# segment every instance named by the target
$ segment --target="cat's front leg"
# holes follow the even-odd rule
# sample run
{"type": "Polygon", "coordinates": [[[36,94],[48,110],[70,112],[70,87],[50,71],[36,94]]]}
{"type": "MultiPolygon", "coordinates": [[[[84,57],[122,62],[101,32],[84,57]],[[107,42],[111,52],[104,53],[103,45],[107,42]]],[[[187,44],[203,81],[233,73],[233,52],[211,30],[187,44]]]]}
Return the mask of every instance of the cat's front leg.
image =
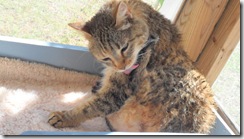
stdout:
{"type": "MultiPolygon", "coordinates": [[[[86,116],[86,110],[90,104],[91,103],[93,103],[93,101],[96,101],[94,96],[91,97],[87,104],[81,104],[71,110],[67,111],[57,111],[51,112],[48,119],[48,123],[54,127],[57,128],[67,127],[71,127],[78,126],[80,123],[81,122],[91,118],[87,117],[86,116]]],[[[95,116],[91,116],[89,117],[93,117],[95,116]]]]}
{"type": "Polygon", "coordinates": [[[61,111],[55,111],[57,112],[52,112],[49,116],[49,118],[48,123],[54,127],[57,128],[65,127],[69,127],[78,126],[79,122],[74,121],[76,120],[71,120],[68,115],[70,115],[66,113],[69,111],[65,111],[59,112],[61,111]]]}
{"type": "Polygon", "coordinates": [[[57,128],[66,127],[70,127],[79,125],[81,121],[82,122],[86,121],[86,120],[101,116],[104,117],[109,114],[119,110],[121,106],[123,106],[125,102],[128,98],[129,97],[127,93],[126,94],[126,89],[121,89],[121,85],[119,84],[115,85],[114,82],[109,84],[110,86],[103,87],[97,91],[99,91],[99,92],[95,94],[85,103],[79,105],[73,109],[69,111],[57,112],[52,112],[49,117],[48,123],[53,126],[57,128]]]}
{"type": "Polygon", "coordinates": [[[92,88],[91,92],[95,94],[95,93],[99,92],[98,91],[101,87],[101,81],[97,81],[96,83],[92,88]]]}

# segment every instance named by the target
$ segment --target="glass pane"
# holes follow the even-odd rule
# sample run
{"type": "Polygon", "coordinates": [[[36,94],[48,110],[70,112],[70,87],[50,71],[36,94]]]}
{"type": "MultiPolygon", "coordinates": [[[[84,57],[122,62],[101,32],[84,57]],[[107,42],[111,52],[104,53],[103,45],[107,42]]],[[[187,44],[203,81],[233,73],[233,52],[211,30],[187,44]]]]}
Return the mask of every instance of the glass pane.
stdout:
{"type": "Polygon", "coordinates": [[[228,61],[223,69],[212,87],[213,87],[213,91],[215,92],[216,97],[221,104],[220,104],[225,112],[239,129],[240,129],[240,44],[239,42],[237,46],[234,50],[228,61]]]}

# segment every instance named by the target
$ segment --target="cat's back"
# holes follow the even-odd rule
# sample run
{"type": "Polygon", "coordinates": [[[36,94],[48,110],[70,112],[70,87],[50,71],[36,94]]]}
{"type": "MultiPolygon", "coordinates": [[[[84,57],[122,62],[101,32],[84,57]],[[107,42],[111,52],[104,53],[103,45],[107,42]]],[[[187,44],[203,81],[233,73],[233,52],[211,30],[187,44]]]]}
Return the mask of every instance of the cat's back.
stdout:
{"type": "MultiPolygon", "coordinates": [[[[150,108],[147,113],[153,113],[156,115],[161,115],[161,120],[154,121],[154,124],[161,121],[160,131],[167,132],[189,132],[208,133],[210,128],[212,127],[215,121],[215,115],[213,111],[216,109],[215,102],[213,96],[214,95],[209,84],[207,82],[205,78],[196,68],[183,50],[181,46],[174,46],[176,45],[180,45],[180,42],[167,47],[175,47],[173,48],[165,49],[161,54],[157,53],[153,59],[149,62],[148,73],[148,80],[149,80],[151,89],[147,95],[143,94],[144,98],[144,103],[148,105],[149,107],[154,108],[153,112],[150,108]],[[161,113],[156,112],[160,111],[161,113]],[[168,121],[166,122],[162,122],[163,121],[168,121]]],[[[164,45],[164,43],[160,44],[157,45],[164,45]]]]}

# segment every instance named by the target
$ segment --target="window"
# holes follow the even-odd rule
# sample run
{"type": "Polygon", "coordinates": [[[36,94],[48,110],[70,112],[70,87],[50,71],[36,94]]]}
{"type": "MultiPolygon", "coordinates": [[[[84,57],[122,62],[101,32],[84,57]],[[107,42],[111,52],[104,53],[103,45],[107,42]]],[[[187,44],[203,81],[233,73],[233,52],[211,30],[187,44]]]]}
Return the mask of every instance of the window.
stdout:
{"type": "Polygon", "coordinates": [[[231,55],[228,61],[215,82],[212,87],[215,94],[216,98],[219,103],[220,106],[235,125],[240,132],[240,41],[231,55]]]}
{"type": "Polygon", "coordinates": [[[42,1],[25,0],[21,1],[1,1],[0,10],[1,11],[0,16],[0,35],[4,36],[8,36],[20,38],[39,40],[49,42],[53,42],[57,43],[75,45],[80,46],[84,46],[86,45],[85,41],[80,34],[69,28],[67,24],[75,21],[80,20],[84,21],[91,17],[105,1],[103,0],[92,0],[88,1],[78,0],[80,1],[74,0],[65,1],[55,0],[44,0],[42,1]]]}
{"type": "MultiPolygon", "coordinates": [[[[7,0],[5,1],[1,1],[0,10],[0,35],[5,36],[9,36],[19,38],[31,39],[49,42],[52,42],[64,44],[68,44],[78,46],[86,46],[87,44],[86,40],[78,33],[74,30],[70,28],[67,24],[71,22],[84,21],[88,20],[99,10],[102,5],[109,0],[91,0],[87,1],[81,0],[77,1],[77,0],[62,1],[58,0],[43,0],[42,2],[38,1],[29,0],[17,1],[11,1],[7,0]]],[[[163,0],[143,0],[154,7],[158,7],[158,2],[163,0]]]]}
{"type": "MultiPolygon", "coordinates": [[[[76,0],[63,1],[57,0],[43,0],[42,2],[30,0],[18,1],[4,1],[2,0],[0,6],[0,35],[21,38],[31,39],[64,44],[68,44],[77,46],[86,46],[86,40],[82,38],[80,34],[68,27],[68,23],[78,21],[88,21],[107,0],[92,0],[88,1],[76,0]]],[[[240,129],[240,57],[240,43],[236,48],[228,62],[213,86],[214,92],[216,92],[216,98],[224,111],[236,125],[240,129]]],[[[180,8],[185,1],[183,0],[164,0],[164,3],[160,9],[158,9],[164,16],[174,22],[180,8]]],[[[156,8],[160,7],[159,0],[143,0],[156,8]]],[[[61,50],[54,50],[45,55],[48,58],[43,60],[43,64],[50,59],[46,55],[50,55],[57,58],[58,56],[53,56],[53,53],[61,54],[61,50]]],[[[71,56],[72,51],[70,54],[65,56],[69,57],[65,60],[68,63],[66,68],[70,67],[70,63],[76,66],[81,64],[75,64],[66,60],[69,58],[73,60],[71,56]]],[[[58,62],[54,60],[50,65],[56,64],[58,62]]],[[[80,57],[77,61],[82,61],[84,57],[80,57]]],[[[23,51],[16,51],[15,55],[23,51]]],[[[31,56],[35,58],[39,60],[36,55],[31,56]]],[[[59,57],[65,57],[63,54],[59,57]]],[[[14,53],[11,49],[9,52],[14,53]]],[[[29,57],[25,59],[31,60],[29,57]]],[[[63,65],[62,60],[60,65],[63,65]]],[[[30,56],[28,55],[22,54],[25,56],[30,56]]],[[[86,67],[82,65],[80,67],[86,67]]],[[[90,57],[86,59],[92,58],[90,57]]],[[[82,47],[75,47],[80,48],[82,47]]]]}

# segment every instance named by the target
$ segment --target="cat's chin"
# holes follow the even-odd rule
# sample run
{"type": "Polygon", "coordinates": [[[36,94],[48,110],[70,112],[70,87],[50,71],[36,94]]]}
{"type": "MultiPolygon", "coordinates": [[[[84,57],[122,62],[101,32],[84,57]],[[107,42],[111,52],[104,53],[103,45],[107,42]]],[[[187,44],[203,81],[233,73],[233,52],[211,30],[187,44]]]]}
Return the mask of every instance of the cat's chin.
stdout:
{"type": "Polygon", "coordinates": [[[116,72],[121,73],[122,73],[126,70],[116,70],[116,72]]]}
{"type": "Polygon", "coordinates": [[[139,67],[139,64],[135,64],[130,67],[124,70],[117,70],[117,72],[123,73],[127,75],[128,75],[134,70],[139,67]]]}

